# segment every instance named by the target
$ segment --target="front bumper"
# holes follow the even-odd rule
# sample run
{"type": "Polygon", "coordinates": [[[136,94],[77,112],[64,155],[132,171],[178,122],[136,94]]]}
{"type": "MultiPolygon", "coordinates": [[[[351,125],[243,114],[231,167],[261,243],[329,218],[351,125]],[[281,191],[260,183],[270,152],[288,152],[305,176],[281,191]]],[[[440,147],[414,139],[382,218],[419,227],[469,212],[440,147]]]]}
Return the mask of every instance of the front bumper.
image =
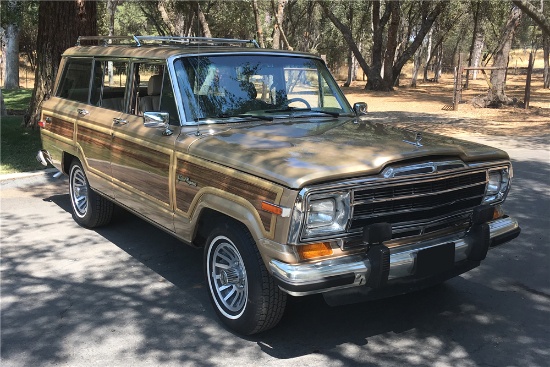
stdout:
{"type": "MultiPolygon", "coordinates": [[[[389,264],[389,273],[384,281],[390,283],[405,279],[413,281],[426,280],[415,277],[418,253],[427,249],[454,244],[454,266],[430,277],[434,279],[448,273],[447,279],[467,271],[477,266],[485,256],[488,247],[493,247],[511,240],[519,235],[520,229],[518,222],[510,217],[504,217],[487,223],[479,227],[480,231],[472,231],[461,239],[456,235],[402,246],[390,249],[389,264]],[[475,232],[484,232],[481,235],[475,232]]],[[[276,260],[271,260],[269,264],[271,272],[280,288],[284,291],[292,295],[298,296],[317,293],[323,293],[335,290],[370,285],[369,278],[376,277],[379,271],[377,262],[370,258],[368,253],[362,253],[333,259],[329,259],[311,263],[289,264],[276,260]]]]}

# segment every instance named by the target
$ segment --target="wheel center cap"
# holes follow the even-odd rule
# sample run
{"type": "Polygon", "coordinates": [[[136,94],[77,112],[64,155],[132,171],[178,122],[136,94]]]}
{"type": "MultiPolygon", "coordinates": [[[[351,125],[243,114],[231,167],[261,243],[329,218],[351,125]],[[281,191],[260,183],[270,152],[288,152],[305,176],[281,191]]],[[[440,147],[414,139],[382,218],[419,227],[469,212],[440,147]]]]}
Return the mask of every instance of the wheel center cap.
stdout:
{"type": "Polygon", "coordinates": [[[228,268],[230,269],[225,269],[221,271],[220,276],[220,280],[222,284],[222,285],[233,284],[239,284],[241,279],[239,270],[235,268],[228,268]]]}

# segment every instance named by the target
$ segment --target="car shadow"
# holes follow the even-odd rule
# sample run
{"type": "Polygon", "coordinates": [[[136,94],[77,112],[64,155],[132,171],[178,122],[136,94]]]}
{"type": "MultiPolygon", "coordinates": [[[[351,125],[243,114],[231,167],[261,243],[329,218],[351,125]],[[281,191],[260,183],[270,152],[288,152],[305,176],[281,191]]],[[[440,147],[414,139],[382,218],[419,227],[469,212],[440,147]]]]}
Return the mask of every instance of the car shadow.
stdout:
{"type": "MultiPolygon", "coordinates": [[[[517,253],[518,239],[514,242],[492,251],[481,267],[445,283],[416,293],[363,303],[334,307],[328,306],[321,296],[290,297],[284,316],[278,327],[260,334],[233,340],[231,348],[249,348],[251,343],[257,345],[259,354],[283,360],[314,354],[348,365],[364,365],[365,359],[375,365],[382,364],[400,365],[405,364],[432,365],[442,359],[451,365],[457,365],[467,357],[478,363],[484,363],[489,359],[511,364],[521,364],[525,356],[493,355],[497,350],[512,350],[517,347],[518,340],[522,340],[522,347],[529,350],[532,365],[543,365],[545,358],[543,351],[549,311],[545,309],[550,301],[550,296],[529,288],[527,273],[513,258],[517,253]],[[426,345],[412,345],[410,339],[421,340],[426,345]],[[350,346],[359,354],[346,352],[350,346]],[[517,276],[510,276],[509,271],[517,271],[517,276]],[[528,313],[529,325],[525,325],[528,313]],[[542,338],[531,338],[537,334],[542,338]]],[[[218,325],[219,333],[227,337],[231,335],[218,321],[208,299],[202,264],[202,251],[185,245],[173,237],[118,206],[115,210],[115,219],[110,226],[96,229],[96,232],[180,290],[181,296],[199,303],[202,314],[218,325]]],[[[160,330],[153,328],[144,331],[150,349],[166,352],[174,352],[166,339],[179,337],[178,332],[184,332],[185,324],[180,329],[160,330]]],[[[510,206],[516,214],[526,220],[531,216],[530,208],[538,199],[539,195],[536,190],[522,189],[523,195],[511,200],[510,206]]],[[[68,213],[71,209],[68,195],[58,195],[47,198],[68,213]]],[[[533,172],[536,165],[529,162],[517,162],[517,171],[533,172]]],[[[524,261],[541,266],[546,257],[535,260],[536,254],[525,254],[524,261]]],[[[219,341],[211,338],[205,342],[207,347],[220,348],[219,341]]],[[[537,173],[533,180],[544,180],[545,173],[537,173]]],[[[537,268],[542,278],[547,270],[537,268]]],[[[532,228],[535,237],[539,235],[538,229],[532,228]]],[[[536,241],[529,234],[526,242],[536,241]]]]}

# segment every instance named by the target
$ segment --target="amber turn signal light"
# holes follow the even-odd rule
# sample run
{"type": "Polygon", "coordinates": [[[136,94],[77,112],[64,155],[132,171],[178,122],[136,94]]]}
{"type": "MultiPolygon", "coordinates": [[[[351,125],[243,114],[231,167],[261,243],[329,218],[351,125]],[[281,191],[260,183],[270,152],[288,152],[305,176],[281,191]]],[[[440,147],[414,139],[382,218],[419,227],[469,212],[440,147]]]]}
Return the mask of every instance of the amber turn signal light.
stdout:
{"type": "Polygon", "coordinates": [[[332,255],[333,251],[329,242],[324,242],[322,243],[317,243],[302,245],[297,246],[297,250],[300,257],[303,260],[311,259],[319,257],[332,255]]]}
{"type": "Polygon", "coordinates": [[[498,219],[504,216],[504,211],[500,205],[499,205],[495,207],[494,206],[493,219],[494,220],[498,219]]]}
{"type": "Polygon", "coordinates": [[[282,208],[274,204],[269,203],[264,201],[264,202],[261,203],[261,209],[267,212],[277,215],[282,215],[283,211],[282,208]]]}

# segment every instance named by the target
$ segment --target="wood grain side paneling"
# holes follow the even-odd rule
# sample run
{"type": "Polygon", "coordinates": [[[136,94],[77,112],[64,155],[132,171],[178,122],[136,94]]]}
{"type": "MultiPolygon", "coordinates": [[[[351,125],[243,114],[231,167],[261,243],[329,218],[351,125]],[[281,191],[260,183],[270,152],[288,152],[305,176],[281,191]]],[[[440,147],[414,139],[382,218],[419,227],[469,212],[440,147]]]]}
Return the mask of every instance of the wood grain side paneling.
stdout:
{"type": "Polygon", "coordinates": [[[168,179],[170,164],[170,155],[158,151],[115,136],[111,148],[113,177],[119,181],[124,183],[132,187],[169,205],[170,201],[169,183],[168,179]]]}
{"type": "Polygon", "coordinates": [[[193,201],[198,192],[201,188],[210,187],[222,190],[247,200],[257,209],[264,228],[268,233],[271,229],[273,214],[261,210],[261,201],[276,202],[277,196],[277,192],[271,191],[263,187],[258,186],[246,181],[203,166],[179,159],[177,161],[176,177],[181,176],[196,184],[196,186],[190,185],[184,182],[177,182],[176,189],[176,208],[184,212],[188,212],[193,201]]]}
{"type": "Polygon", "coordinates": [[[51,124],[47,124],[45,129],[52,133],[68,139],[73,139],[74,123],[55,117],[50,117],[52,121],[51,124]]]}

